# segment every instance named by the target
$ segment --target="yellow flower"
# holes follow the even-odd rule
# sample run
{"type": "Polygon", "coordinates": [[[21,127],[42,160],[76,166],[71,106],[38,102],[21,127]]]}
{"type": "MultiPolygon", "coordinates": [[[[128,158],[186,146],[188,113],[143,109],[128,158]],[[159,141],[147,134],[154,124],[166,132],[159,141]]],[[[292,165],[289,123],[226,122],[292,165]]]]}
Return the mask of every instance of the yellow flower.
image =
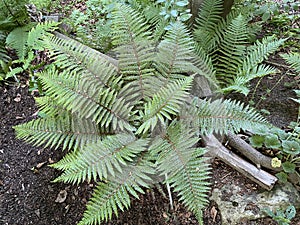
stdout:
{"type": "Polygon", "coordinates": [[[276,157],[272,159],[271,164],[273,168],[276,168],[281,166],[281,160],[276,157]]]}

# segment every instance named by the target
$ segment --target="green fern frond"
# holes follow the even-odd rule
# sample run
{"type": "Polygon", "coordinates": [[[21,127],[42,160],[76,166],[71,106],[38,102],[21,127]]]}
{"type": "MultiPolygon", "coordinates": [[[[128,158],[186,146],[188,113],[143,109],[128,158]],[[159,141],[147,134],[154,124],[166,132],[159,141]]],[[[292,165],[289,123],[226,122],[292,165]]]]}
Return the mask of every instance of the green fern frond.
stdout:
{"type": "Polygon", "coordinates": [[[151,34],[149,26],[146,22],[145,18],[137,11],[133,9],[129,6],[124,4],[117,4],[112,16],[113,16],[113,26],[112,24],[113,32],[113,44],[117,46],[129,44],[130,45],[133,43],[141,41],[151,40],[151,34]]]}
{"type": "Polygon", "coordinates": [[[51,37],[52,36],[52,32],[56,30],[58,27],[58,25],[59,23],[52,21],[45,21],[47,22],[39,23],[30,30],[28,34],[28,37],[26,45],[31,48],[38,50],[44,50],[43,39],[47,37],[51,37]]]}
{"type": "Polygon", "coordinates": [[[118,5],[116,10],[113,14],[113,43],[118,46],[115,50],[118,54],[119,65],[120,71],[125,81],[130,81],[130,88],[135,89],[136,95],[139,94],[137,101],[153,95],[151,86],[147,85],[149,77],[154,76],[154,70],[151,66],[154,59],[154,47],[149,27],[146,22],[146,19],[137,11],[126,5],[118,5]]]}
{"type": "Polygon", "coordinates": [[[97,126],[90,120],[78,119],[74,114],[72,117],[65,113],[56,118],[51,118],[39,119],[29,122],[25,124],[18,125],[14,127],[16,131],[18,138],[22,139],[26,139],[28,142],[39,146],[44,144],[45,147],[51,147],[57,148],[61,146],[64,149],[76,149],[80,148],[86,144],[95,142],[100,136],[97,126]]]}
{"type": "Polygon", "coordinates": [[[116,66],[105,59],[102,54],[90,48],[83,44],[72,39],[62,39],[58,37],[53,36],[52,38],[45,38],[44,43],[45,47],[50,50],[50,54],[56,66],[62,70],[68,71],[72,77],[76,72],[81,76],[97,79],[98,83],[111,88],[115,86],[116,79],[116,74],[118,70],[116,66]],[[98,72],[106,69],[110,71],[105,71],[101,73],[98,72]],[[110,81],[111,78],[114,82],[110,81]]]}
{"type": "Polygon", "coordinates": [[[138,193],[144,194],[142,187],[147,188],[151,187],[147,184],[151,183],[151,179],[149,175],[151,175],[155,173],[153,166],[148,160],[141,160],[135,165],[129,165],[124,169],[122,173],[117,173],[115,177],[111,180],[106,183],[99,183],[90,201],[87,206],[87,209],[84,214],[82,219],[78,225],[88,225],[101,224],[101,222],[106,221],[111,218],[113,213],[118,215],[118,209],[122,210],[127,209],[130,205],[130,195],[134,196],[135,198],[139,198],[138,193]]]}
{"type": "Polygon", "coordinates": [[[244,16],[240,15],[236,17],[225,31],[224,40],[221,44],[219,50],[221,54],[218,58],[216,64],[218,65],[216,69],[217,69],[216,75],[218,79],[222,82],[222,81],[226,83],[235,77],[237,73],[237,69],[242,62],[244,54],[245,54],[246,46],[248,38],[247,34],[247,22],[244,16]]]}
{"type": "Polygon", "coordinates": [[[88,86],[85,83],[77,85],[77,79],[68,79],[68,75],[65,75],[66,71],[59,74],[56,70],[50,69],[40,74],[41,80],[46,89],[46,93],[60,105],[73,113],[77,113],[82,118],[89,118],[102,127],[109,127],[111,124],[114,130],[119,129],[123,130],[126,129],[131,130],[133,129],[128,121],[131,109],[128,104],[125,104],[125,100],[117,97],[117,93],[112,90],[104,88],[100,89],[94,88],[98,85],[88,86]]]}
{"type": "Polygon", "coordinates": [[[180,197],[179,200],[183,202],[185,206],[195,214],[199,223],[199,224],[203,224],[203,220],[202,211],[209,201],[207,198],[207,195],[210,189],[210,184],[208,180],[210,176],[210,168],[206,158],[202,157],[206,150],[198,148],[184,167],[180,171],[169,178],[168,181],[180,197]]]}
{"type": "Polygon", "coordinates": [[[162,137],[157,138],[152,144],[150,148],[151,154],[158,155],[157,159],[158,169],[162,174],[168,174],[168,176],[172,176],[183,169],[187,164],[193,155],[195,151],[195,146],[199,140],[199,137],[195,136],[195,134],[192,129],[187,128],[184,124],[176,121],[169,125],[167,129],[166,134],[162,137]]]}
{"type": "Polygon", "coordinates": [[[53,118],[59,115],[61,115],[68,111],[67,110],[67,109],[62,106],[61,106],[54,100],[48,96],[41,96],[43,97],[39,97],[35,98],[35,101],[39,109],[39,114],[42,118],[47,117],[51,117],[53,118]]]}
{"type": "Polygon", "coordinates": [[[212,0],[208,1],[203,1],[199,12],[198,17],[196,20],[196,23],[193,35],[198,42],[200,46],[202,46],[205,50],[209,50],[214,43],[212,43],[216,35],[216,28],[222,19],[221,20],[221,16],[223,8],[223,1],[221,0],[212,0]]]}
{"type": "Polygon", "coordinates": [[[158,47],[158,52],[156,60],[156,67],[160,74],[167,79],[172,79],[180,77],[180,74],[185,73],[192,72],[193,69],[197,70],[191,61],[195,59],[194,50],[194,43],[189,34],[189,32],[185,26],[181,22],[176,22],[170,26],[170,29],[165,36],[163,40],[159,43],[158,47]]]}
{"type": "Polygon", "coordinates": [[[283,54],[281,55],[287,62],[289,64],[298,72],[300,73],[300,53],[292,53],[288,54],[283,54]]]}
{"type": "Polygon", "coordinates": [[[222,134],[229,132],[237,133],[241,130],[250,130],[254,127],[265,127],[270,126],[266,119],[261,116],[255,109],[248,106],[244,106],[244,104],[240,102],[233,100],[226,99],[223,102],[220,98],[214,101],[208,100],[202,100],[195,97],[190,106],[186,105],[182,110],[180,115],[180,119],[195,129],[200,129],[200,132],[205,135],[210,134],[213,132],[217,133],[222,134]]]}
{"type": "Polygon", "coordinates": [[[255,44],[247,48],[247,56],[244,61],[242,65],[243,66],[239,68],[238,76],[248,74],[254,68],[264,60],[268,58],[270,54],[274,53],[284,42],[287,39],[282,39],[276,40],[274,37],[270,36],[272,37],[267,37],[262,40],[261,43],[258,39],[255,44]]]}
{"type": "Polygon", "coordinates": [[[79,183],[86,180],[89,182],[98,178],[102,180],[112,176],[115,177],[116,171],[122,172],[122,166],[127,166],[128,162],[132,162],[135,157],[141,152],[145,151],[148,144],[149,140],[145,139],[136,139],[133,135],[127,134],[118,134],[116,135],[108,136],[102,140],[99,140],[95,143],[87,144],[78,152],[73,152],[66,156],[60,161],[52,165],[52,167],[65,171],[62,175],[55,179],[56,182],[61,181],[69,183],[79,183]]]}
{"type": "Polygon", "coordinates": [[[155,94],[150,102],[146,103],[144,107],[144,113],[143,111],[141,117],[143,120],[143,122],[136,132],[137,134],[146,133],[149,129],[153,130],[156,125],[157,125],[158,121],[165,125],[165,120],[167,119],[171,120],[171,115],[177,115],[179,112],[181,107],[186,99],[188,95],[188,91],[191,87],[193,81],[193,77],[187,77],[184,79],[179,79],[172,82],[155,94]]]}
{"type": "Polygon", "coordinates": [[[228,83],[228,85],[224,88],[221,90],[225,93],[232,92],[232,91],[239,92],[247,96],[250,90],[247,85],[251,80],[257,78],[276,73],[278,70],[275,68],[267,65],[263,65],[263,64],[251,68],[251,70],[246,74],[240,75],[240,74],[235,77],[232,82],[228,83]]]}
{"type": "Polygon", "coordinates": [[[195,147],[199,141],[199,137],[196,136],[194,130],[187,128],[182,122],[174,122],[167,128],[167,133],[153,144],[150,149],[153,154],[157,154],[158,158],[157,162],[159,171],[163,174],[167,174],[169,178],[167,180],[175,190],[181,196],[180,200],[192,211],[197,214],[201,214],[201,211],[208,202],[206,198],[209,188],[209,184],[208,179],[210,174],[209,170],[209,166],[206,161],[207,159],[203,157],[205,150],[200,148],[195,147]]]}

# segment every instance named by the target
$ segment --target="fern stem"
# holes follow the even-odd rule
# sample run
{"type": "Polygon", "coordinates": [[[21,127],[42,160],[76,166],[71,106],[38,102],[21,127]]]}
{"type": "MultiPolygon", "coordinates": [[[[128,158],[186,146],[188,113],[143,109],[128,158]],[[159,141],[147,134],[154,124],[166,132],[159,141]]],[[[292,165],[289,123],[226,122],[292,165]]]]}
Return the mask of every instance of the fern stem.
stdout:
{"type": "Polygon", "coordinates": [[[167,173],[165,173],[165,176],[167,188],[169,199],[171,211],[172,210],[174,209],[173,204],[172,193],[171,192],[170,185],[169,185],[167,173]]]}

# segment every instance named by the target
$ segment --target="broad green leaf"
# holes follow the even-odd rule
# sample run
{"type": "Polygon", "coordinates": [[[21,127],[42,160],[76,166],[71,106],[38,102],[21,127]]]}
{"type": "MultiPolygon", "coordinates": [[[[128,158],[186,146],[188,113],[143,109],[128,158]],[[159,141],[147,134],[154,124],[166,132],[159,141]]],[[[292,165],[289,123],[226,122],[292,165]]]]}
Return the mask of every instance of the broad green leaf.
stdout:
{"type": "Polygon", "coordinates": [[[278,138],[278,136],[274,134],[271,134],[265,137],[265,146],[268,148],[275,149],[279,149],[277,148],[281,147],[281,143],[278,138]]]}
{"type": "Polygon", "coordinates": [[[286,183],[287,181],[288,176],[287,175],[285,172],[279,172],[281,173],[277,173],[276,176],[279,180],[281,183],[286,183]]]}
{"type": "Polygon", "coordinates": [[[282,164],[283,170],[287,173],[291,173],[295,172],[296,166],[295,164],[288,161],[287,161],[282,164]]]}
{"type": "Polygon", "coordinates": [[[300,153],[300,145],[297,141],[293,141],[285,140],[283,141],[282,142],[283,152],[294,155],[296,155],[300,153]]]}
{"type": "Polygon", "coordinates": [[[254,148],[258,148],[262,147],[265,140],[265,137],[260,135],[255,135],[249,138],[250,143],[254,148]]]}

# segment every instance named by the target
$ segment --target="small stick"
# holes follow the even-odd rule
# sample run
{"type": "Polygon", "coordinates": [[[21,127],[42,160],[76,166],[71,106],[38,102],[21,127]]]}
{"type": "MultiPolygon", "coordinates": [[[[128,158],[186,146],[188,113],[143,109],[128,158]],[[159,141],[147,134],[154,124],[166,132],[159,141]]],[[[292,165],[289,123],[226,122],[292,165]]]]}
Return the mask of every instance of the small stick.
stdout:
{"type": "Polygon", "coordinates": [[[170,186],[168,182],[168,178],[167,173],[165,173],[165,177],[166,181],[167,189],[169,197],[171,211],[172,210],[174,209],[173,204],[172,194],[171,191],[170,186]]]}

